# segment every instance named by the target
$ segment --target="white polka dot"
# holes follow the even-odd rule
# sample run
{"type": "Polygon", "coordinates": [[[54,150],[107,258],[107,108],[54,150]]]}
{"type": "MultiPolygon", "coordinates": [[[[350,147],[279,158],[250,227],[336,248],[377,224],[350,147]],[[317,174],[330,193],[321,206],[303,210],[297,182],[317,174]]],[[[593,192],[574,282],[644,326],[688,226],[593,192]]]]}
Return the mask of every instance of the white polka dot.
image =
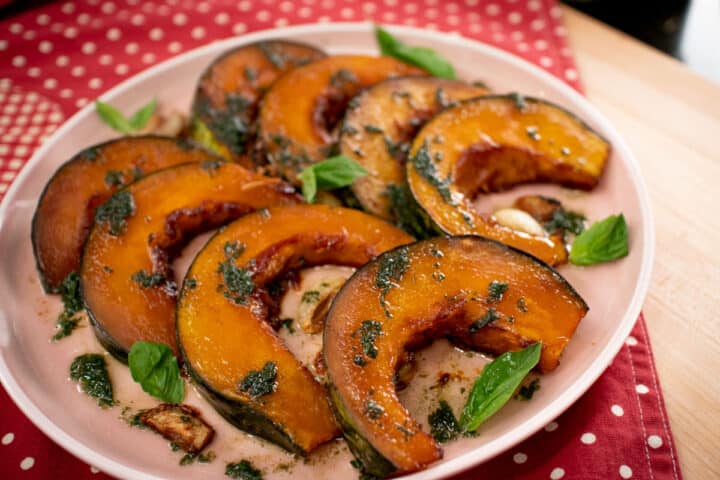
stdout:
{"type": "Polygon", "coordinates": [[[100,472],[100,470],[93,466],[90,466],[90,469],[91,473],[96,474],[100,472]]]}
{"type": "Polygon", "coordinates": [[[128,54],[136,54],[139,50],[139,45],[135,42],[131,42],[127,44],[125,48],[125,52],[128,54]]]}
{"type": "Polygon", "coordinates": [[[564,477],[565,473],[564,469],[557,467],[559,468],[554,468],[551,472],[549,478],[553,480],[558,480],[564,477]]]}
{"type": "Polygon", "coordinates": [[[205,31],[204,27],[200,26],[197,26],[192,29],[191,33],[191,37],[194,39],[202,39],[205,35],[205,31]]]}
{"type": "Polygon", "coordinates": [[[372,3],[366,2],[368,3],[364,3],[362,7],[363,12],[370,14],[375,12],[376,8],[376,6],[372,3]]]}
{"type": "Polygon", "coordinates": [[[513,25],[516,25],[522,22],[522,15],[518,12],[511,12],[508,16],[508,22],[513,25]]]}
{"type": "Polygon", "coordinates": [[[40,25],[47,25],[50,23],[51,19],[50,15],[45,14],[41,14],[36,18],[36,22],[40,25]]]}
{"type": "Polygon", "coordinates": [[[53,44],[49,41],[45,40],[40,42],[38,46],[38,50],[42,53],[48,53],[52,51],[53,49],[53,44]]]}
{"type": "Polygon", "coordinates": [[[660,436],[656,435],[650,435],[648,438],[647,442],[650,447],[654,449],[660,448],[663,444],[663,442],[660,436]]]}
{"type": "Polygon", "coordinates": [[[111,2],[105,2],[101,7],[101,11],[106,14],[112,14],[115,10],[115,5],[111,2]]]}
{"type": "Polygon", "coordinates": [[[110,28],[107,32],[106,37],[107,35],[108,40],[115,41],[121,38],[122,34],[119,28],[110,28]]]}
{"type": "Polygon", "coordinates": [[[0,51],[2,51],[6,50],[8,45],[8,41],[3,39],[0,39],[0,51]]]}
{"type": "Polygon", "coordinates": [[[294,8],[294,6],[292,2],[288,1],[282,1],[279,6],[280,10],[286,13],[291,12],[294,8]]]}
{"type": "Polygon", "coordinates": [[[9,31],[14,34],[18,34],[22,32],[24,28],[22,24],[18,23],[14,23],[9,26],[9,31]]]}
{"type": "Polygon", "coordinates": [[[202,2],[198,4],[196,8],[197,11],[203,13],[207,13],[210,9],[211,8],[209,4],[206,2],[202,2]]]}
{"type": "Polygon", "coordinates": [[[288,25],[288,20],[285,18],[279,18],[275,20],[274,25],[277,27],[282,27],[288,25]]]}
{"type": "Polygon", "coordinates": [[[51,113],[49,117],[49,120],[52,122],[60,122],[63,118],[62,114],[60,112],[56,111],[52,113],[51,113]]]}
{"type": "Polygon", "coordinates": [[[164,35],[164,33],[162,29],[156,27],[156,28],[151,29],[149,33],[149,37],[151,40],[158,41],[162,39],[164,35]]]}
{"type": "Polygon", "coordinates": [[[566,35],[566,31],[565,27],[558,25],[560,26],[556,26],[554,30],[555,35],[560,36],[562,36],[561,37],[566,35]]]}
{"type": "Polygon", "coordinates": [[[636,385],[636,392],[639,394],[647,394],[649,391],[648,387],[643,384],[640,384],[636,385]]]}
{"type": "Polygon", "coordinates": [[[527,2],[527,6],[528,10],[533,11],[538,11],[542,8],[542,4],[540,0],[531,0],[527,2]]]}
{"type": "Polygon", "coordinates": [[[99,58],[99,63],[102,65],[108,65],[112,63],[113,59],[112,55],[108,54],[102,54],[99,58]]]}
{"type": "Polygon", "coordinates": [[[68,28],[64,30],[64,36],[67,38],[74,38],[77,36],[78,32],[77,28],[73,27],[68,27],[68,28]]]}
{"type": "Polygon", "coordinates": [[[269,11],[265,10],[260,10],[256,15],[256,20],[264,22],[269,20],[271,15],[269,11]]]}
{"type": "Polygon", "coordinates": [[[611,411],[613,415],[620,417],[624,415],[624,409],[620,406],[616,404],[615,404],[611,406],[611,411]]]}
{"type": "MultiPolygon", "coordinates": [[[[9,162],[8,167],[11,169],[17,170],[22,166],[23,162],[23,161],[17,158],[15,158],[9,162]]],[[[13,441],[11,440],[14,439],[14,435],[13,438],[9,441],[13,441]]],[[[32,141],[32,137],[30,137],[31,139],[32,141]]],[[[32,142],[27,142],[30,143],[32,142]]]]}
{"type": "Polygon", "coordinates": [[[71,89],[66,88],[66,89],[61,90],[59,94],[61,98],[69,98],[71,97],[73,93],[71,89]]]}
{"type": "Polygon", "coordinates": [[[173,17],[173,23],[178,26],[182,26],[186,24],[187,22],[187,16],[183,13],[176,13],[173,17]]]}
{"type": "Polygon", "coordinates": [[[134,14],[131,18],[130,21],[133,25],[138,26],[142,25],[145,21],[145,18],[143,14],[137,13],[138,14],[134,14]]]}
{"type": "Polygon", "coordinates": [[[252,6],[251,2],[247,0],[243,0],[238,3],[238,9],[241,11],[246,12],[251,10],[252,6]]]}
{"type": "Polygon", "coordinates": [[[75,103],[76,107],[81,108],[85,106],[90,101],[86,98],[79,98],[75,103]]]}
{"type": "Polygon", "coordinates": [[[577,71],[571,68],[565,70],[565,78],[571,81],[577,80],[578,76],[577,71]]]}
{"type": "Polygon", "coordinates": [[[546,68],[552,67],[553,63],[552,59],[546,56],[542,56],[539,61],[540,65],[546,68]]]}
{"type": "Polygon", "coordinates": [[[348,19],[352,18],[354,14],[354,10],[352,8],[346,7],[341,9],[340,14],[342,18],[348,19]]]}
{"type": "Polygon", "coordinates": [[[542,30],[545,26],[545,21],[541,19],[536,19],[531,22],[530,26],[532,30],[537,31],[538,31],[542,30]]]}
{"type": "Polygon", "coordinates": [[[526,454],[521,452],[519,452],[513,455],[513,461],[517,464],[522,464],[526,462],[528,458],[526,454]]]}
{"type": "Polygon", "coordinates": [[[52,78],[48,78],[44,80],[43,85],[46,89],[52,89],[56,88],[58,83],[56,79],[52,78]]]}
{"type": "Polygon", "coordinates": [[[85,68],[83,66],[79,65],[74,67],[71,70],[71,75],[78,77],[82,76],[85,72],[85,68]]]}
{"type": "Polygon", "coordinates": [[[20,468],[23,470],[28,470],[34,466],[35,461],[33,457],[25,457],[20,463],[20,468]]]}
{"type": "Polygon", "coordinates": [[[168,51],[172,53],[177,53],[182,49],[182,45],[178,42],[176,41],[172,41],[168,46],[168,51]]]}
{"type": "Polygon", "coordinates": [[[541,51],[547,49],[548,45],[546,41],[541,39],[539,40],[537,40],[534,44],[535,49],[536,49],[541,51]]]}
{"type": "Polygon", "coordinates": [[[562,10],[560,7],[556,6],[553,6],[550,11],[550,15],[554,18],[560,18],[562,15],[562,10]]]}
{"type": "Polygon", "coordinates": [[[155,55],[153,53],[149,52],[144,54],[141,58],[143,63],[150,64],[152,64],[156,59],[155,55]]]}
{"type": "Polygon", "coordinates": [[[0,193],[5,193],[9,185],[0,183],[0,193]]]}
{"type": "Polygon", "coordinates": [[[36,36],[36,32],[32,30],[29,30],[23,33],[23,39],[28,40],[33,40],[36,36]]]}
{"type": "Polygon", "coordinates": [[[34,114],[32,118],[32,122],[36,124],[40,124],[44,122],[45,120],[45,115],[41,114],[34,114]]]}
{"type": "Polygon", "coordinates": [[[301,7],[298,11],[298,15],[302,18],[307,18],[311,16],[312,10],[308,7],[301,7]]]}
{"type": "Polygon", "coordinates": [[[498,5],[496,4],[488,4],[485,9],[486,13],[491,16],[495,16],[499,14],[500,9],[498,5]]]}
{"type": "Polygon", "coordinates": [[[587,432],[588,433],[584,433],[581,437],[581,441],[583,444],[590,445],[595,443],[596,441],[596,437],[593,433],[587,432]]]}
{"type": "Polygon", "coordinates": [[[629,466],[625,465],[621,465],[619,469],[619,473],[622,478],[625,479],[629,479],[631,478],[633,474],[632,470],[629,466]]]}
{"type": "Polygon", "coordinates": [[[544,428],[545,431],[550,432],[555,431],[558,427],[558,423],[553,421],[546,425],[544,428]]]}
{"type": "Polygon", "coordinates": [[[530,49],[529,48],[528,44],[524,42],[521,42],[516,45],[517,50],[521,52],[526,52],[530,49]]]}
{"type": "Polygon", "coordinates": [[[102,85],[102,80],[99,78],[93,78],[88,82],[88,86],[92,89],[99,89],[102,85]]]}
{"type": "Polygon", "coordinates": [[[417,12],[418,8],[416,4],[412,3],[406,3],[403,8],[406,13],[413,14],[417,12]]]}
{"type": "Polygon", "coordinates": [[[214,20],[216,24],[221,25],[225,25],[229,22],[230,18],[229,14],[225,12],[221,12],[216,15],[214,20]]]}
{"type": "Polygon", "coordinates": [[[76,20],[78,24],[82,25],[86,25],[90,22],[91,18],[89,14],[87,13],[81,13],[77,18],[76,20]]]}
{"type": "Polygon", "coordinates": [[[628,336],[625,341],[626,345],[632,346],[636,346],[638,343],[637,339],[634,336],[630,335],[632,336],[628,336]]]}
{"type": "Polygon", "coordinates": [[[75,10],[75,5],[71,2],[67,2],[61,7],[61,11],[66,14],[70,14],[74,12],[75,10]]]}
{"type": "Polygon", "coordinates": [[[12,65],[19,68],[24,66],[26,63],[26,59],[25,57],[21,55],[16,55],[12,60],[12,65]]]}
{"type": "MultiPolygon", "coordinates": [[[[13,442],[14,438],[14,433],[10,432],[4,435],[1,440],[2,445],[8,445],[13,442]]],[[[7,146],[3,144],[4,150],[2,154],[6,154],[7,152],[7,146]]]]}
{"type": "Polygon", "coordinates": [[[396,16],[394,12],[388,11],[390,12],[387,12],[383,13],[383,20],[387,22],[393,22],[396,20],[396,16]]]}
{"type": "Polygon", "coordinates": [[[96,45],[92,42],[85,42],[82,46],[82,52],[87,55],[89,55],[93,54],[96,50],[96,45]]]}
{"type": "Polygon", "coordinates": [[[124,75],[128,73],[129,69],[128,65],[124,64],[118,64],[115,68],[115,73],[119,75],[124,75]]]}
{"type": "Polygon", "coordinates": [[[55,62],[58,67],[64,67],[68,65],[69,63],[69,57],[65,55],[61,55],[56,58],[56,62],[55,62]]]}

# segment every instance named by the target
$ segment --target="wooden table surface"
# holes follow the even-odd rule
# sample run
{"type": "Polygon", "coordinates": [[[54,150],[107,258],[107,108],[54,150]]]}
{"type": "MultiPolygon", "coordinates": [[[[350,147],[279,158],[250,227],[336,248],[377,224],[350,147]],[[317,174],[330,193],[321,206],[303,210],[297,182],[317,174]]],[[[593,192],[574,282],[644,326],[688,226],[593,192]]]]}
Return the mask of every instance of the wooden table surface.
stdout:
{"type": "Polygon", "coordinates": [[[569,37],[589,99],[612,121],[629,144],[638,160],[649,190],[656,230],[656,254],[651,285],[644,309],[662,387],[683,473],[687,479],[720,478],[720,383],[716,369],[720,367],[720,86],[702,78],[675,60],[566,6],[565,17],[569,37]]]}

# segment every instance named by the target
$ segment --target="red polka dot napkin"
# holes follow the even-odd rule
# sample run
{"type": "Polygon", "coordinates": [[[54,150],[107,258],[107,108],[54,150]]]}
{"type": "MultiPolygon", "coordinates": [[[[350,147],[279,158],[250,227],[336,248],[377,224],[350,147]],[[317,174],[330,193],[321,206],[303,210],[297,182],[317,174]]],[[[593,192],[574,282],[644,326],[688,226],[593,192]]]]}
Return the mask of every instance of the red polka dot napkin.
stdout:
{"type": "MultiPolygon", "coordinates": [[[[0,198],[39,144],[66,119],[105,90],[149,66],[210,41],[257,30],[303,23],[372,19],[387,24],[402,24],[456,33],[498,46],[537,64],[579,89],[580,83],[565,36],[561,9],[551,0],[378,0],[357,2],[349,0],[226,0],[204,1],[174,0],[72,0],[57,2],[0,20],[0,198]]],[[[602,479],[681,479],[681,475],[648,340],[645,322],[641,316],[614,362],[589,391],[565,413],[522,444],[457,478],[602,479]]],[[[103,474],[71,456],[34,428],[0,387],[0,473],[2,478],[61,479],[103,478],[103,474]]]]}

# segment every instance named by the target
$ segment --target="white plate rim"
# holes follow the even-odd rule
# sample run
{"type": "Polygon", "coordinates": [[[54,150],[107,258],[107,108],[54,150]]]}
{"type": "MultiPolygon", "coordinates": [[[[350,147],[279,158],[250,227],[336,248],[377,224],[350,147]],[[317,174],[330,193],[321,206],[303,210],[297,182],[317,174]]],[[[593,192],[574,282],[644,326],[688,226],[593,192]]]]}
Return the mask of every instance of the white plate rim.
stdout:
{"type": "MultiPolygon", "coordinates": [[[[643,233],[641,266],[635,290],[618,328],[588,369],[565,392],[536,414],[522,426],[493,439],[484,456],[478,457],[470,451],[423,471],[403,477],[408,480],[422,480],[445,477],[462,472],[494,457],[528,438],[561,414],[586,392],[609,365],[622,347],[641,311],[642,305],[649,288],[654,257],[655,241],[654,225],[647,188],[636,159],[622,137],[609,120],[583,96],[556,77],[526,60],[487,44],[458,35],[412,27],[387,25],[388,30],[401,35],[406,33],[444,42],[454,42],[460,47],[470,47],[479,50],[484,54],[530,72],[570,97],[573,102],[583,105],[589,112],[594,122],[613,137],[613,146],[632,174],[631,180],[638,194],[643,233]]],[[[31,422],[55,442],[77,457],[104,472],[119,478],[131,478],[141,480],[161,480],[161,477],[145,473],[104,456],[72,437],[47,417],[25,393],[11,373],[5,360],[5,348],[0,353],[0,381],[10,397],[31,422]]],[[[214,50],[220,51],[233,46],[279,37],[311,33],[365,33],[374,28],[374,22],[335,22],[322,24],[306,24],[258,31],[209,43],[162,62],[127,79],[102,94],[99,99],[108,101],[151,76],[170,69],[181,63],[214,50]]],[[[0,204],[0,235],[11,207],[13,198],[34,166],[56,142],[95,110],[90,102],[64,123],[35,152],[14,181],[0,204]]],[[[0,324],[7,324],[2,310],[0,310],[0,324]]]]}

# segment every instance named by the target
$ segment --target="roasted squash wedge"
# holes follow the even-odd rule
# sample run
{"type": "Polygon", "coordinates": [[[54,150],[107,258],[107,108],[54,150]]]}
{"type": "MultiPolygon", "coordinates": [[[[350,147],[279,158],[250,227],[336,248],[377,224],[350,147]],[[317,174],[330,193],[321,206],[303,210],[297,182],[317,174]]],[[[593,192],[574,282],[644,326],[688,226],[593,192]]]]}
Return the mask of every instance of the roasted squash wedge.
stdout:
{"type": "Polygon", "coordinates": [[[41,196],[33,218],[32,241],[37,266],[44,289],[47,293],[56,292],[67,275],[78,270],[82,248],[97,207],[108,199],[114,191],[144,175],[162,168],[183,163],[214,159],[208,151],[175,138],[155,136],[138,136],[121,138],[87,148],[62,165],[48,182],[41,196]]]}
{"type": "MultiPolygon", "coordinates": [[[[297,184],[297,174],[307,165],[324,159],[330,154],[329,149],[337,139],[336,129],[350,101],[361,89],[390,77],[424,73],[420,70],[389,57],[353,56],[332,56],[292,70],[275,82],[262,100],[259,117],[260,139],[267,159],[277,173],[297,184]]],[[[348,108],[355,108],[354,101],[348,108]]]]}
{"type": "Polygon", "coordinates": [[[442,449],[408,413],[397,397],[394,376],[406,352],[425,345],[432,339],[447,336],[467,346],[495,354],[518,349],[539,341],[543,343],[539,371],[546,372],[556,369],[562,351],[588,309],[584,301],[555,270],[531,256],[493,240],[475,236],[460,236],[425,240],[387,252],[357,271],[336,296],[326,320],[323,351],[333,404],[350,447],[368,473],[380,476],[410,472],[421,469],[442,457],[442,449]]]}
{"type": "Polygon", "coordinates": [[[563,244],[546,237],[532,236],[500,226],[492,217],[478,212],[471,203],[479,194],[507,189],[522,183],[535,182],[550,182],[574,188],[591,189],[597,185],[610,151],[609,143],[576,117],[561,108],[546,101],[515,95],[487,96],[462,102],[458,105],[444,110],[425,125],[414,140],[406,170],[408,183],[414,197],[435,223],[448,234],[478,234],[498,240],[530,253],[553,265],[565,262],[567,255],[563,244]]]}
{"type": "Polygon", "coordinates": [[[295,67],[325,57],[324,53],[316,48],[305,44],[280,40],[269,40],[242,46],[227,52],[219,57],[208,67],[199,80],[192,107],[191,136],[197,141],[229,160],[233,160],[245,166],[253,166],[252,153],[258,104],[263,92],[283,73],[295,67]]]}
{"type": "Polygon", "coordinates": [[[141,179],[115,194],[97,210],[94,224],[89,234],[84,248],[80,270],[81,293],[97,337],[107,350],[122,361],[126,361],[127,353],[134,342],[140,340],[165,343],[178,353],[174,326],[174,314],[177,292],[170,261],[193,235],[215,227],[259,208],[301,202],[292,186],[277,179],[260,176],[232,163],[214,161],[187,164],[162,170],[141,179]]]}
{"type": "Polygon", "coordinates": [[[376,218],[355,210],[321,205],[301,205],[288,207],[271,208],[266,212],[247,215],[220,230],[196,257],[185,278],[177,307],[177,334],[187,369],[208,399],[225,418],[240,428],[269,440],[292,452],[304,455],[320,444],[333,438],[338,432],[323,386],[316,382],[309,370],[297,360],[275,333],[268,321],[268,288],[274,280],[289,270],[321,264],[360,266],[382,252],[412,240],[404,232],[376,218]]]}
{"type": "Polygon", "coordinates": [[[398,187],[405,184],[405,164],[411,142],[422,125],[440,110],[458,101],[489,93],[486,89],[463,82],[429,77],[406,77],[390,79],[379,83],[361,92],[354,101],[358,106],[347,111],[340,133],[340,152],[358,162],[368,171],[368,175],[358,179],[352,184],[352,190],[366,211],[389,220],[395,220],[388,190],[392,186],[398,187]]]}

